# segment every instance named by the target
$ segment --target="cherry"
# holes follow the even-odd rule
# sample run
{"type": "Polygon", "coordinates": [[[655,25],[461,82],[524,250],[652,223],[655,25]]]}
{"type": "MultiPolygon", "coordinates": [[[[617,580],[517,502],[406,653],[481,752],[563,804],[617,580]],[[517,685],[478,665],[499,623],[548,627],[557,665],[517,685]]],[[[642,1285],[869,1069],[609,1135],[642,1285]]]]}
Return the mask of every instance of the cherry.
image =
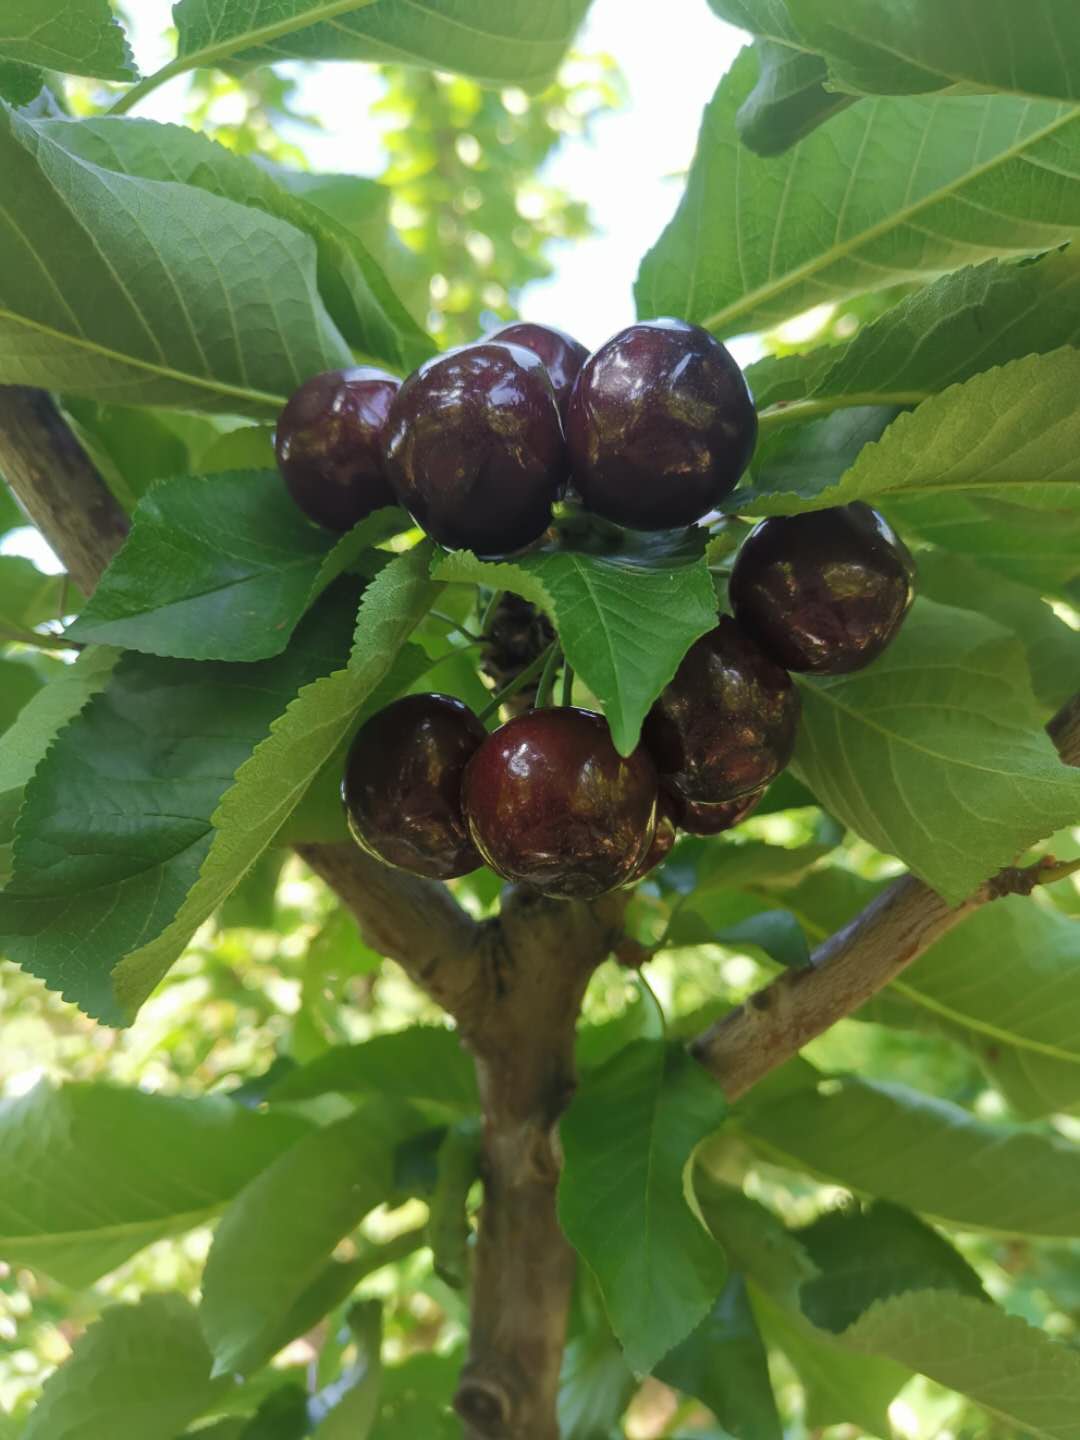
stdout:
{"type": "Polygon", "coordinates": [[[573,383],[589,353],[587,348],[564,331],[552,327],[530,322],[516,322],[495,331],[489,339],[517,345],[531,351],[539,357],[546,367],[561,414],[565,421],[566,409],[573,383]]]}
{"type": "Polygon", "coordinates": [[[482,863],[469,838],[461,807],[461,784],[466,765],[488,736],[483,724],[461,701],[444,694],[407,695],[377,713],[360,729],[349,751],[341,790],[351,834],[362,848],[382,861],[428,877],[443,880],[466,874],[482,863]]]}
{"type": "Polygon", "coordinates": [[[399,500],[432,538],[448,548],[468,548],[483,556],[498,556],[518,550],[538,539],[550,523],[553,503],[560,495],[566,478],[566,455],[556,401],[542,361],[528,349],[496,342],[486,342],[452,351],[425,364],[404,382],[394,401],[384,433],[385,470],[399,500]]]}
{"type": "Polygon", "coordinates": [[[278,463],[291,497],[306,516],[327,528],[344,532],[378,508],[397,503],[383,472],[380,434],[401,381],[376,368],[359,367],[322,373],[305,382],[290,398],[280,416],[275,440],[278,463]]]}
{"type": "Polygon", "coordinates": [[[718,804],[705,804],[676,800],[679,828],[690,834],[700,836],[712,836],[734,828],[745,819],[759,804],[764,794],[764,789],[718,804]]]}
{"type": "Polygon", "coordinates": [[[663,862],[673,848],[677,835],[677,820],[678,808],[676,800],[668,792],[661,788],[658,793],[656,823],[653,841],[644,857],[627,883],[633,884],[642,879],[663,862]]]}
{"type": "Polygon", "coordinates": [[[894,639],[913,600],[915,568],[910,552],[878,511],[861,502],[798,515],[765,519],[750,532],[737,554],[730,581],[729,592],[736,619],[772,659],[789,670],[836,674],[859,670],[876,658],[894,639]]]}
{"type": "Polygon", "coordinates": [[[762,788],[786,767],[794,748],[800,711],[799,694],[786,671],[774,664],[729,616],[722,617],[716,627],[690,647],[671,682],[652,707],[644,726],[644,737],[663,784],[684,799],[700,803],[717,804],[762,788]]]}
{"type": "Polygon", "coordinates": [[[567,411],[566,431],[575,485],[586,507],[623,526],[646,530],[686,526],[701,518],[732,490],[751,459],[757,436],[757,415],[740,368],[723,345],[703,329],[678,320],[662,319],[629,326],[611,339],[586,361],[576,379],[567,411]]]}
{"type": "Polygon", "coordinates": [[[489,866],[508,880],[526,883],[543,893],[568,898],[591,899],[628,881],[653,843],[658,786],[654,766],[641,746],[627,759],[617,754],[604,717],[589,711],[568,707],[534,710],[510,720],[486,740],[466,767],[462,802],[473,841],[489,866]]]}

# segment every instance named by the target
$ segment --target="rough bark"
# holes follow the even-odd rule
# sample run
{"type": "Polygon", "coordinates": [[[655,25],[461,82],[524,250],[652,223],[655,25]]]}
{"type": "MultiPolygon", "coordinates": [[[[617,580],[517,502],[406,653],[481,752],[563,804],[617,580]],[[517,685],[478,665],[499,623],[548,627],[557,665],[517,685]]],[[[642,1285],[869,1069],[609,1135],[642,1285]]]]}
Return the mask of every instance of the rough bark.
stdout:
{"type": "Polygon", "coordinates": [[[0,471],[31,520],[63,562],[76,585],[88,596],[128,531],[128,520],[48,394],[39,390],[0,386],[0,471]]]}

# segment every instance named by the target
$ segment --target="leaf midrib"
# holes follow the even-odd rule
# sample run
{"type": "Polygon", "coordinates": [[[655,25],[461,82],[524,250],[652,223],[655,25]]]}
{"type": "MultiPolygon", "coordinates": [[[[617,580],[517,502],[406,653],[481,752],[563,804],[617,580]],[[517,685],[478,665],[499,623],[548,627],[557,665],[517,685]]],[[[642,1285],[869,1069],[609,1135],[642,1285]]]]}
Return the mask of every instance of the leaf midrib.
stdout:
{"type": "Polygon", "coordinates": [[[211,1219],[222,1210],[227,1201],[221,1199],[213,1204],[190,1211],[165,1213],[159,1216],[95,1226],[82,1230],[55,1231],[28,1235],[10,1234],[0,1235],[0,1253],[18,1249],[22,1251],[68,1244],[98,1243],[138,1237],[148,1231],[159,1232],[164,1225],[175,1230],[188,1230],[211,1219]]]}
{"type": "Polygon", "coordinates": [[[741,315],[783,294],[800,281],[814,276],[822,270],[874,240],[895,230],[923,211],[962,189],[981,176],[991,172],[1080,117],[1080,106],[1073,106],[1051,123],[994,155],[991,159],[967,171],[949,184],[939,187],[917,202],[892,213],[876,224],[803,263],[780,278],[743,295],[736,301],[700,322],[705,329],[720,330],[741,315]]]}

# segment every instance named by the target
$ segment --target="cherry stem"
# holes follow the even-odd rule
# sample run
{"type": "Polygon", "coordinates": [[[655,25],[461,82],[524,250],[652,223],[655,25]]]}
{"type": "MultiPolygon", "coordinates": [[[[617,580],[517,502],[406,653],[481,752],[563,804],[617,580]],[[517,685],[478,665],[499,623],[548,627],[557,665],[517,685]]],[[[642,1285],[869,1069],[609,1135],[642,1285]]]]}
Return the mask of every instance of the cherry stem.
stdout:
{"type": "Polygon", "coordinates": [[[484,611],[480,623],[480,634],[486,637],[494,618],[496,612],[505,592],[496,588],[492,594],[484,611]]]}
{"type": "Polygon", "coordinates": [[[440,611],[432,609],[428,613],[429,617],[440,621],[444,623],[467,639],[471,643],[476,644],[483,643],[483,637],[475,633],[450,616],[440,611]]]}
{"type": "Polygon", "coordinates": [[[546,662],[538,686],[533,708],[543,708],[551,704],[554,689],[555,679],[559,664],[562,659],[562,648],[554,641],[546,654],[546,662]]]}
{"type": "Polygon", "coordinates": [[[480,712],[478,718],[484,722],[499,710],[504,703],[538,676],[545,670],[553,652],[558,649],[557,643],[553,642],[500,691],[495,694],[487,706],[480,712]]]}
{"type": "Polygon", "coordinates": [[[574,669],[567,663],[564,668],[562,682],[561,703],[563,707],[568,707],[572,706],[572,700],[574,677],[574,669]]]}

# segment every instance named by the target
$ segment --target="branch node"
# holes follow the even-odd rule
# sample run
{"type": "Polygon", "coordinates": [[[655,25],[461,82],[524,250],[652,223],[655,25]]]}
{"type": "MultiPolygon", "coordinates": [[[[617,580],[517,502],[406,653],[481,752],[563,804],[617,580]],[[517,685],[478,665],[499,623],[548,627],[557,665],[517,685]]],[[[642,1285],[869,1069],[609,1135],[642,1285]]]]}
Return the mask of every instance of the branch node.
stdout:
{"type": "Polygon", "coordinates": [[[510,1436],[513,1407],[510,1395],[502,1382],[467,1369],[463,1376],[453,1403],[454,1408],[459,1417],[477,1433],[495,1440],[510,1436]]]}

